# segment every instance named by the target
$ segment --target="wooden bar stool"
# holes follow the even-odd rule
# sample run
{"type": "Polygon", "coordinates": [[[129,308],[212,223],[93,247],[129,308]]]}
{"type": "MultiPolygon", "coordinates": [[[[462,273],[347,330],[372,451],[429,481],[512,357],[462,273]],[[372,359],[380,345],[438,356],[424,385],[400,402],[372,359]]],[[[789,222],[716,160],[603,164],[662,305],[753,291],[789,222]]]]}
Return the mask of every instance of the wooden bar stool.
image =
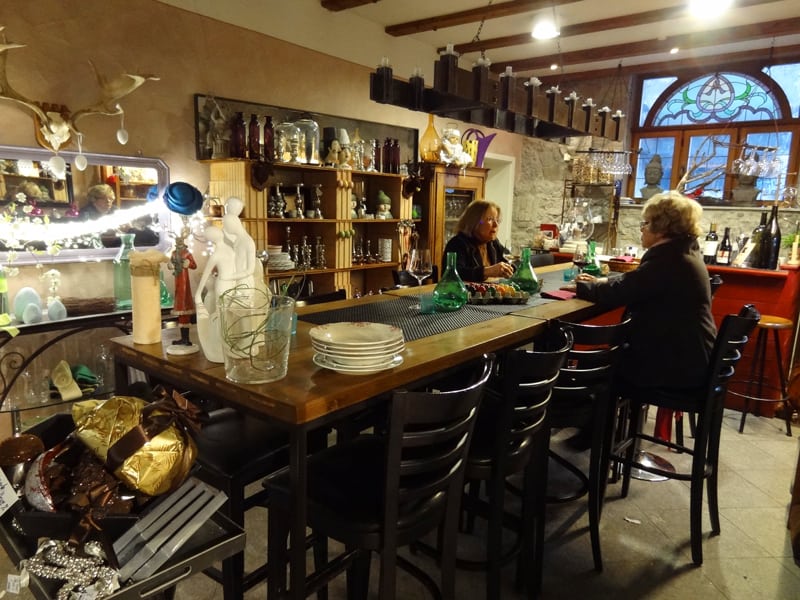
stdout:
{"type": "Polygon", "coordinates": [[[757,325],[758,331],[755,350],[752,361],[749,380],[736,382],[740,385],[746,384],[744,393],[730,390],[732,394],[743,398],[744,402],[739,429],[739,433],[743,432],[747,415],[751,410],[751,402],[781,402],[783,406],[787,436],[792,436],[791,425],[792,408],[788,397],[786,368],[783,361],[780,343],[780,331],[792,331],[794,324],[792,320],[774,315],[762,315],[757,325]],[[767,353],[768,339],[770,330],[773,335],[775,357],[780,379],[780,398],[765,397],[764,388],[776,388],[765,382],[765,368],[767,360],[767,353]]]}

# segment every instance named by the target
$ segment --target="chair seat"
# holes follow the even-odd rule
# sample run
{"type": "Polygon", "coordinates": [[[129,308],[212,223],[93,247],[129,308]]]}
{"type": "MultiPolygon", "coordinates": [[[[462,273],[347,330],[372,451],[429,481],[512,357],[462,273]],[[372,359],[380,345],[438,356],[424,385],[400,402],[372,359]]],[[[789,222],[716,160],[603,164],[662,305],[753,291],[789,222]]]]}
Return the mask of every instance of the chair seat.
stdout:
{"type": "Polygon", "coordinates": [[[793,326],[793,321],[789,319],[782,317],[771,315],[762,315],[757,325],[757,327],[764,329],[778,329],[776,330],[791,329],[793,326]]]}
{"type": "Polygon", "coordinates": [[[288,464],[288,435],[277,427],[267,422],[254,418],[248,418],[233,409],[223,409],[213,413],[211,422],[205,426],[197,437],[198,455],[203,468],[213,471],[228,478],[237,479],[254,470],[267,474],[288,464]]]}
{"type": "MultiPolygon", "coordinates": [[[[378,543],[384,509],[384,483],[381,476],[384,469],[386,457],[385,438],[375,435],[362,435],[344,444],[333,446],[309,458],[308,465],[308,486],[309,522],[312,528],[323,523],[328,536],[345,543],[352,539],[363,540],[364,536],[374,534],[378,543]]],[[[401,545],[406,534],[416,537],[417,525],[421,522],[436,522],[444,509],[444,493],[438,495],[437,501],[428,500],[405,507],[398,520],[398,535],[401,545]]],[[[279,493],[285,500],[289,493],[289,483],[288,470],[269,479],[273,503],[280,502],[279,493]]]]}

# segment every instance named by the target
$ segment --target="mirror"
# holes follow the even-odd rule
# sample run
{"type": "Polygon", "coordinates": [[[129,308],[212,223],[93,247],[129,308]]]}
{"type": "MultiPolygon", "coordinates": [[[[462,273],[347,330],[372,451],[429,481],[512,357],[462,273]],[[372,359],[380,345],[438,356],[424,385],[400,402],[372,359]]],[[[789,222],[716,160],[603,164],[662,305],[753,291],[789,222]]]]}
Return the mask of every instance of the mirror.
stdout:
{"type": "MultiPolygon", "coordinates": [[[[170,214],[160,199],[169,182],[169,169],[162,159],[63,151],[57,155],[65,160],[67,166],[61,171],[50,160],[55,156],[50,150],[0,145],[0,264],[8,262],[7,241],[17,239],[38,251],[45,251],[53,240],[67,239],[58,253],[47,258],[49,262],[95,261],[113,258],[120,243],[115,231],[122,229],[136,233],[135,246],[139,249],[155,248],[165,251],[170,245],[164,230],[169,224],[170,214]],[[114,199],[108,215],[101,215],[91,208],[90,196],[103,195],[114,199]],[[19,192],[26,195],[23,203],[17,202],[19,192]]],[[[30,264],[37,261],[32,253],[17,247],[14,264],[30,264]]]]}

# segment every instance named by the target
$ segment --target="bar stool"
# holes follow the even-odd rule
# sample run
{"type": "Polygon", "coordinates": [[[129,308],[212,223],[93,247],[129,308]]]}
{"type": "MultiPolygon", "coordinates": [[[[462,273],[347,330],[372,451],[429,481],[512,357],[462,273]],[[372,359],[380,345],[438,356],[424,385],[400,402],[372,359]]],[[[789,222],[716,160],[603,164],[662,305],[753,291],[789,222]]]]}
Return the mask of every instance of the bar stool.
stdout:
{"type": "Polygon", "coordinates": [[[745,399],[738,433],[743,433],[747,414],[751,411],[751,402],[781,402],[783,406],[787,435],[791,437],[791,425],[792,407],[789,401],[787,390],[787,377],[780,344],[780,331],[792,331],[794,324],[792,320],[774,315],[762,315],[757,325],[758,331],[755,350],[752,360],[749,379],[744,381],[733,382],[740,385],[746,384],[744,393],[730,389],[730,393],[745,399]],[[774,398],[764,397],[764,387],[775,387],[765,382],[765,367],[767,360],[767,351],[768,339],[770,330],[773,334],[774,350],[780,381],[780,398],[774,398]],[[755,394],[752,393],[755,386],[755,394]]]}

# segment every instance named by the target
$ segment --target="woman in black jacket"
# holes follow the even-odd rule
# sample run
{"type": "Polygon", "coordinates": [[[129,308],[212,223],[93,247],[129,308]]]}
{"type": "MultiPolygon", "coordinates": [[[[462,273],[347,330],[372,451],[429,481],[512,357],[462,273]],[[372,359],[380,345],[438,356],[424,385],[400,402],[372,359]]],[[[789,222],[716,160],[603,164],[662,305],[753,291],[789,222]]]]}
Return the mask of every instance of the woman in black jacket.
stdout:
{"type": "Polygon", "coordinates": [[[457,253],[457,270],[463,281],[481,282],[490,277],[510,277],[513,273],[513,267],[504,257],[506,250],[497,239],[497,231],[501,219],[499,206],[495,203],[483,200],[477,200],[469,204],[457,223],[457,234],[446,243],[442,264],[446,264],[446,255],[450,252],[457,253]]]}
{"type": "Polygon", "coordinates": [[[625,306],[627,314],[631,319],[629,346],[624,355],[621,374],[625,382],[640,388],[691,388],[702,385],[716,333],[711,307],[709,276],[696,238],[702,231],[700,224],[702,209],[698,202],[672,191],[654,195],[644,204],[640,226],[642,247],[647,249],[638,268],[611,279],[598,278],[585,274],[578,275],[576,286],[577,296],[610,308],[625,306]]]}

